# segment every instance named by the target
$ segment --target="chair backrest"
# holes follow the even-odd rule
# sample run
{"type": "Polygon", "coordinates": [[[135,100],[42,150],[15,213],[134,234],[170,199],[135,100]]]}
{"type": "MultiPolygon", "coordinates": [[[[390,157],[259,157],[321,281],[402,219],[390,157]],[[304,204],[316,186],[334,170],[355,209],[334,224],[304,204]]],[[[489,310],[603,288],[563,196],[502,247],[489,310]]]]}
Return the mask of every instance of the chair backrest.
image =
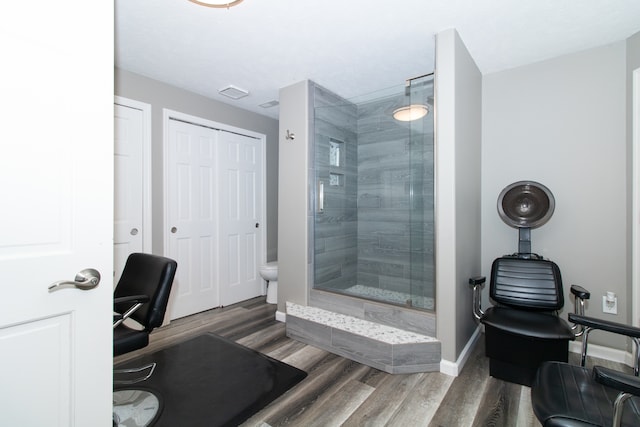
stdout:
{"type": "Polygon", "coordinates": [[[522,309],[546,311],[558,310],[562,308],[564,303],[562,279],[558,266],[552,261],[533,258],[529,259],[505,256],[494,260],[492,266],[490,288],[490,295],[493,300],[501,304],[522,309]]]}
{"type": "Polygon", "coordinates": [[[121,277],[114,291],[114,298],[137,295],[146,295],[150,297],[149,303],[145,304],[132,314],[131,318],[143,325],[148,332],[160,326],[163,322],[177,266],[176,261],[161,256],[142,253],[131,253],[127,260],[121,277]]]}

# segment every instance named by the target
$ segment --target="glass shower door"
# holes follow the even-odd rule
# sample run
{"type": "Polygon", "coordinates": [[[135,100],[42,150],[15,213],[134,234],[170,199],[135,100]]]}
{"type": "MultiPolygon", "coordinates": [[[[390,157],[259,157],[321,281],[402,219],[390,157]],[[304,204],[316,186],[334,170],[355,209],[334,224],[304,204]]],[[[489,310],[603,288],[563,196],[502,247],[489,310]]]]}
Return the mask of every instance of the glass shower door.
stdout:
{"type": "Polygon", "coordinates": [[[424,309],[435,310],[435,268],[434,199],[434,129],[433,96],[434,92],[433,75],[428,75],[409,80],[407,88],[408,100],[409,105],[415,106],[419,109],[423,107],[427,109],[427,113],[424,117],[408,122],[410,127],[410,193],[409,211],[410,243],[410,283],[411,305],[424,309]]]}
{"type": "Polygon", "coordinates": [[[434,296],[433,155],[433,78],[428,76],[410,80],[408,85],[401,85],[368,95],[358,100],[343,100],[317,87],[314,93],[314,137],[313,150],[314,232],[314,288],[412,308],[434,310],[434,296]],[[426,116],[397,119],[395,113],[412,104],[425,105],[430,111],[426,116]]]}

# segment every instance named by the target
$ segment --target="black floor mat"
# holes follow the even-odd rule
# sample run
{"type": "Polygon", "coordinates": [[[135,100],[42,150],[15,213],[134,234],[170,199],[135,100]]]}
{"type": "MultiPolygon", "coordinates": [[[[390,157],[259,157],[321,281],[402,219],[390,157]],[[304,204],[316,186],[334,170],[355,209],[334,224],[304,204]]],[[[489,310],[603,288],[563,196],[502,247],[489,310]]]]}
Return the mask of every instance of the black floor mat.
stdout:
{"type": "Polygon", "coordinates": [[[165,349],[140,357],[119,365],[115,368],[129,368],[155,362],[157,366],[151,378],[143,382],[129,386],[116,387],[113,389],[140,389],[149,390],[158,395],[163,405],[161,412],[154,425],[159,427],[168,426],[190,427],[195,426],[236,426],[250,417],[306,377],[305,372],[224,338],[214,334],[205,334],[165,349]]]}

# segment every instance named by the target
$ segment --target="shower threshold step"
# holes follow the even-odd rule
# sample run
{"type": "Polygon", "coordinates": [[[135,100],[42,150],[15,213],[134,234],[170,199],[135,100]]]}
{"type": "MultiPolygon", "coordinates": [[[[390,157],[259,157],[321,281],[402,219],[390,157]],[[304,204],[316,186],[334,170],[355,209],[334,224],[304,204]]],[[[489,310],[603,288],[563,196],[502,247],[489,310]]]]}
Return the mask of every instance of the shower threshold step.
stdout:
{"type": "Polygon", "coordinates": [[[343,314],[336,313],[315,307],[305,306],[286,302],[286,330],[289,337],[392,374],[398,374],[440,371],[441,343],[435,338],[343,314]]]}

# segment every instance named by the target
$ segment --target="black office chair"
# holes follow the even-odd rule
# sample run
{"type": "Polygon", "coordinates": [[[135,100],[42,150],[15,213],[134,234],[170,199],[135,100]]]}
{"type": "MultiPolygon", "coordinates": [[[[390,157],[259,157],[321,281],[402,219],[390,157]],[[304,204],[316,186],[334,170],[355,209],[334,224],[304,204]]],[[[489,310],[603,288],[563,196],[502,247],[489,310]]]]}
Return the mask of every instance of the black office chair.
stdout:
{"type": "MultiPolygon", "coordinates": [[[[548,360],[568,361],[568,343],[582,332],[575,325],[571,326],[557,314],[564,306],[563,285],[560,270],[555,263],[531,252],[530,230],[546,223],[553,213],[555,202],[552,193],[543,185],[532,181],[520,181],[506,187],[498,198],[498,211],[504,222],[519,230],[518,253],[498,258],[492,264],[490,284],[490,296],[495,305],[484,312],[481,306],[481,289],[487,279],[481,276],[470,278],[469,283],[473,288],[473,316],[485,326],[486,355],[490,358],[490,375],[507,381],[530,386],[541,363],[548,360]]],[[[591,296],[584,288],[573,285],[570,290],[576,298],[575,311],[584,314],[584,300],[591,296]]]]}
{"type": "MultiPolygon", "coordinates": [[[[127,260],[120,279],[114,291],[113,355],[118,356],[147,346],[149,342],[149,335],[152,330],[162,325],[164,318],[177,266],[176,261],[160,256],[142,253],[131,253],[127,260]],[[125,324],[127,319],[134,320],[138,325],[125,324]]],[[[123,370],[115,370],[113,374],[131,374],[148,371],[147,375],[142,378],[124,379],[114,379],[115,384],[128,384],[137,382],[147,379],[153,372],[156,364],[151,364],[140,368],[123,370]]]]}
{"type": "Polygon", "coordinates": [[[569,313],[569,320],[585,328],[582,347],[581,366],[560,362],[545,362],[540,366],[531,390],[532,407],[535,415],[544,427],[550,427],[623,426],[628,427],[640,425],[640,379],[638,375],[640,364],[640,328],[569,313]],[[601,330],[630,337],[635,345],[636,357],[633,375],[596,365],[592,370],[585,368],[589,333],[593,330],[601,330]]]}

